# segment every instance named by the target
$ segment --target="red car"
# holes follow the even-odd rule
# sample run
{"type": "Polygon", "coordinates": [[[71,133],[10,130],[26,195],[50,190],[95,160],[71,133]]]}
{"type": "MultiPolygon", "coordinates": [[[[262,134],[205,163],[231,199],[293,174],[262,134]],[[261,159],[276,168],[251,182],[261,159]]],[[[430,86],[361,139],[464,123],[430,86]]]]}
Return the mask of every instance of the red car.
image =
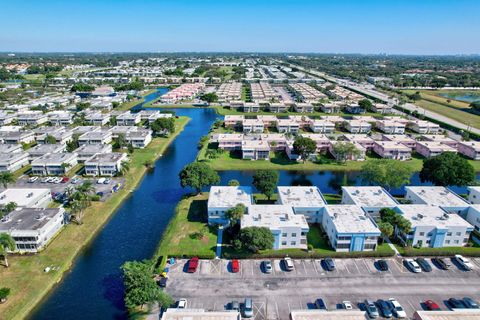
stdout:
{"type": "Polygon", "coordinates": [[[70,179],[68,177],[64,176],[61,181],[61,183],[67,183],[70,179]]]}
{"type": "Polygon", "coordinates": [[[188,265],[187,272],[190,273],[195,273],[198,267],[199,261],[198,257],[193,257],[189,260],[188,265]]]}
{"type": "Polygon", "coordinates": [[[438,304],[431,300],[426,300],[425,302],[425,306],[426,306],[428,310],[435,311],[441,310],[441,309],[438,304]]]}
{"type": "Polygon", "coordinates": [[[231,269],[233,273],[238,273],[240,270],[240,265],[239,260],[235,259],[231,261],[231,269]]]}

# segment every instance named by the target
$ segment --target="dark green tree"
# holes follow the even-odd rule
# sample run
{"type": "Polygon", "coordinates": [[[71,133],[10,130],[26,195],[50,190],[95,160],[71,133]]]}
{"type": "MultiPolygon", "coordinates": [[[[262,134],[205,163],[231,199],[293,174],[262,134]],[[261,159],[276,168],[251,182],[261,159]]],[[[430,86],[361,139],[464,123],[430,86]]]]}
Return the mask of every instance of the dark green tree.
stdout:
{"type": "Polygon", "coordinates": [[[229,181],[228,182],[228,186],[240,186],[240,182],[238,180],[234,179],[233,179],[229,181]]]}
{"type": "Polygon", "coordinates": [[[306,161],[311,154],[315,153],[317,147],[315,141],[310,138],[306,137],[298,136],[295,140],[293,145],[294,149],[294,153],[300,155],[304,163],[306,161]]]}
{"type": "Polygon", "coordinates": [[[364,183],[374,185],[379,185],[388,190],[395,188],[399,188],[404,185],[409,184],[413,171],[411,167],[407,163],[396,160],[382,159],[368,160],[362,167],[361,177],[364,183]]]}
{"type": "Polygon", "coordinates": [[[195,189],[197,193],[201,193],[201,188],[217,184],[220,182],[220,178],[217,172],[211,168],[206,164],[199,162],[194,162],[187,165],[183,168],[179,174],[180,183],[183,188],[188,187],[195,189]]]}
{"type": "Polygon", "coordinates": [[[226,211],[225,216],[229,221],[231,226],[232,226],[238,223],[246,212],[246,208],[244,204],[239,203],[234,207],[231,208],[226,211]]]}
{"type": "Polygon", "coordinates": [[[277,171],[269,170],[258,170],[253,177],[253,185],[270,200],[275,191],[279,179],[279,175],[277,171]]]}
{"type": "Polygon", "coordinates": [[[372,108],[372,102],[368,99],[363,99],[359,101],[358,104],[361,108],[367,111],[370,111],[372,108]]]}
{"type": "Polygon", "coordinates": [[[169,133],[173,133],[175,130],[175,118],[171,117],[172,118],[160,118],[155,120],[150,126],[151,129],[155,135],[157,135],[165,130],[169,133]]]}
{"type": "Polygon", "coordinates": [[[12,173],[8,172],[0,172],[0,183],[5,189],[7,188],[9,183],[14,183],[16,182],[16,178],[15,177],[12,173]]]}
{"type": "Polygon", "coordinates": [[[462,186],[471,184],[475,182],[475,171],[472,165],[468,161],[468,160],[453,152],[445,152],[437,156],[430,158],[424,160],[422,169],[420,173],[420,178],[422,182],[428,181],[438,186],[446,186],[453,185],[462,186]]]}
{"type": "Polygon", "coordinates": [[[7,257],[9,251],[14,251],[16,247],[15,241],[9,234],[5,233],[0,233],[0,256],[3,256],[5,266],[8,268],[9,266],[8,262],[7,257]]]}
{"type": "Polygon", "coordinates": [[[248,227],[241,229],[236,240],[234,240],[234,246],[237,250],[242,249],[255,253],[261,250],[268,250],[273,248],[274,241],[274,237],[272,233],[269,228],[263,227],[248,227]]]}
{"type": "Polygon", "coordinates": [[[45,144],[56,144],[56,142],[57,142],[55,137],[51,135],[47,134],[44,140],[45,144]]]}
{"type": "Polygon", "coordinates": [[[206,102],[210,105],[211,103],[219,101],[218,100],[218,96],[214,93],[206,93],[202,95],[201,94],[200,99],[206,102]]]}

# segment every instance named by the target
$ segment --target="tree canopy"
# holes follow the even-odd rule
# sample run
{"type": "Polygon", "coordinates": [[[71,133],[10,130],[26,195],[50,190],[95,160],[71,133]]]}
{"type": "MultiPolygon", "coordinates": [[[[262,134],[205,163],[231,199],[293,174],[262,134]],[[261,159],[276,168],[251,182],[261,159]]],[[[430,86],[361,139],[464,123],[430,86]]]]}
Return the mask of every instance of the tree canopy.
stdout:
{"type": "Polygon", "coordinates": [[[368,99],[363,99],[358,102],[358,105],[365,110],[369,111],[370,109],[371,111],[373,104],[372,106],[372,102],[368,99]]]}
{"type": "Polygon", "coordinates": [[[258,170],[253,177],[253,185],[262,193],[270,199],[274,193],[279,179],[279,175],[277,171],[269,170],[258,170]]]}
{"type": "Polygon", "coordinates": [[[263,227],[248,227],[241,229],[237,238],[234,242],[234,247],[238,250],[246,250],[254,253],[260,250],[267,250],[273,248],[274,241],[274,237],[272,233],[269,228],[263,227]]]}
{"type": "Polygon", "coordinates": [[[232,226],[238,223],[238,221],[242,218],[246,211],[246,208],[244,204],[240,203],[235,206],[227,210],[225,216],[229,221],[232,226]]]}
{"type": "Polygon", "coordinates": [[[480,100],[476,100],[478,101],[474,101],[470,103],[470,107],[478,111],[480,110],[480,100]]]}
{"type": "Polygon", "coordinates": [[[7,257],[9,251],[14,251],[16,248],[15,240],[9,234],[5,233],[0,233],[0,256],[3,256],[5,266],[7,267],[9,266],[8,262],[7,257]]]}
{"type": "Polygon", "coordinates": [[[334,143],[332,147],[333,151],[333,152],[337,161],[342,163],[346,162],[346,160],[352,157],[360,155],[360,152],[354,144],[350,142],[342,142],[341,141],[334,143]]]}
{"type": "Polygon", "coordinates": [[[295,139],[293,146],[294,150],[294,154],[295,153],[301,156],[302,160],[305,162],[311,154],[313,154],[316,150],[316,143],[311,138],[299,136],[295,139]]]}
{"type": "Polygon", "coordinates": [[[159,118],[154,121],[150,126],[150,127],[154,133],[155,134],[157,135],[165,130],[169,133],[173,133],[175,130],[175,118],[171,117],[169,118],[159,118]]]}
{"type": "Polygon", "coordinates": [[[420,173],[420,178],[422,182],[431,182],[435,185],[440,186],[456,185],[458,186],[471,184],[475,182],[475,171],[472,165],[468,161],[468,160],[455,153],[449,152],[445,152],[437,156],[430,158],[424,160],[423,167],[420,173]]]}
{"type": "Polygon", "coordinates": [[[366,162],[362,167],[362,172],[361,177],[364,183],[381,186],[388,190],[394,188],[398,188],[406,184],[409,184],[413,171],[411,167],[407,163],[395,160],[385,159],[374,159],[366,162]]]}
{"type": "Polygon", "coordinates": [[[91,92],[95,90],[95,87],[91,85],[82,83],[76,83],[70,88],[71,92],[91,92]]]}
{"type": "Polygon", "coordinates": [[[197,193],[200,193],[202,188],[216,184],[220,183],[220,178],[217,172],[204,163],[198,162],[194,162],[187,165],[183,168],[179,174],[181,186],[184,188],[186,187],[190,187],[196,190],[197,193]]]}
{"type": "Polygon", "coordinates": [[[218,101],[218,97],[215,93],[211,92],[212,93],[206,93],[200,96],[200,99],[208,103],[209,104],[213,102],[217,102],[218,101]]]}

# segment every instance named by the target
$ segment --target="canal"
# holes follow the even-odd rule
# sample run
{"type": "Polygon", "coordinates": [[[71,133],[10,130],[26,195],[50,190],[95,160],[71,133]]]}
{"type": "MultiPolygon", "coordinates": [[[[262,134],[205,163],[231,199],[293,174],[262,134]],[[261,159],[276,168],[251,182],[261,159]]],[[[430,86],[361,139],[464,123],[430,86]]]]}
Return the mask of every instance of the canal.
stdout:
{"type": "MultiPolygon", "coordinates": [[[[197,144],[200,138],[208,133],[209,128],[217,116],[213,109],[175,109],[176,115],[189,116],[191,120],[184,130],[156,163],[155,170],[147,174],[139,186],[114,215],[93,241],[78,256],[71,270],[47,299],[32,315],[31,319],[126,319],[127,315],[123,301],[123,288],[120,267],[127,260],[140,260],[152,257],[164,230],[173,214],[177,202],[190,190],[182,189],[179,184],[178,173],[183,166],[194,160],[197,153],[197,144]]],[[[337,193],[341,185],[358,185],[362,183],[358,172],[311,172],[307,173],[283,171],[280,175],[280,185],[316,185],[325,193],[337,193]]],[[[236,179],[246,185],[251,185],[253,172],[226,171],[221,173],[221,184],[225,184],[231,179],[236,179]]],[[[421,184],[416,173],[411,180],[413,185],[421,184]]],[[[455,188],[456,192],[465,192],[465,188],[455,188]]],[[[402,193],[402,190],[393,190],[394,194],[402,193]]]]}

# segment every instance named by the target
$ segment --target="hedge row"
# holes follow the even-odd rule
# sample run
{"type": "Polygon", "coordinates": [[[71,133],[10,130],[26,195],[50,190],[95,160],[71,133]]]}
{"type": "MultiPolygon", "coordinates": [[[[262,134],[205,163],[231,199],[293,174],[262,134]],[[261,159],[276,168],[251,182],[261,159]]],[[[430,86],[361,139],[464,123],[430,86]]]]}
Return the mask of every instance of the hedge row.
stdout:
{"type": "Polygon", "coordinates": [[[453,249],[445,248],[437,248],[439,249],[432,248],[416,249],[410,248],[406,248],[399,250],[402,255],[407,257],[418,256],[427,256],[431,257],[444,256],[453,256],[459,254],[470,257],[480,257],[480,248],[464,247],[466,248],[457,248],[453,249]]]}
{"type": "Polygon", "coordinates": [[[270,258],[279,259],[288,256],[295,259],[312,259],[329,257],[336,258],[360,258],[367,257],[365,258],[376,257],[390,257],[394,255],[394,251],[358,252],[316,252],[296,251],[292,252],[279,252],[259,253],[251,254],[237,253],[233,253],[227,252],[223,254],[223,258],[232,259],[232,258],[243,259],[261,259],[270,258]]]}

